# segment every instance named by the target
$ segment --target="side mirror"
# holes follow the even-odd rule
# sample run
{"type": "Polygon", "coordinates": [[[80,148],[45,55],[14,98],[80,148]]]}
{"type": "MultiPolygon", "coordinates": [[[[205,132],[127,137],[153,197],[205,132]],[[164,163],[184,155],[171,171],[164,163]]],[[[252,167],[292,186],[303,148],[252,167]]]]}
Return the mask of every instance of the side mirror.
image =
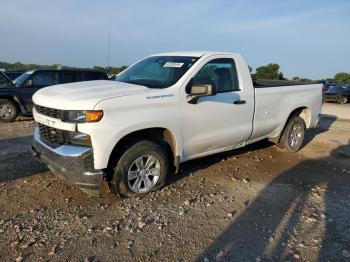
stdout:
{"type": "Polygon", "coordinates": [[[32,80],[27,80],[25,83],[25,87],[29,87],[33,85],[32,80]]]}
{"type": "Polygon", "coordinates": [[[216,88],[215,84],[192,84],[192,80],[186,88],[186,93],[188,94],[187,98],[187,102],[189,103],[196,104],[199,97],[207,96],[211,96],[216,95],[216,88]]]}

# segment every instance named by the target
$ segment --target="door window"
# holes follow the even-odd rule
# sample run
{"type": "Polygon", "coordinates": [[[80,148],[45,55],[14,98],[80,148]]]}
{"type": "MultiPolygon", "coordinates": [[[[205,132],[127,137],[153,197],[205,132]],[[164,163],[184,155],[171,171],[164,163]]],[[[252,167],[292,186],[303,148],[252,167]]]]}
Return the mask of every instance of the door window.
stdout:
{"type": "Polygon", "coordinates": [[[53,71],[37,71],[39,72],[35,72],[31,79],[32,81],[32,85],[35,86],[47,86],[51,85],[58,84],[58,73],[53,71]]]}
{"type": "Polygon", "coordinates": [[[69,83],[83,81],[82,72],[76,71],[77,72],[71,71],[62,71],[62,83],[69,83]]]}
{"type": "Polygon", "coordinates": [[[100,72],[96,72],[90,71],[92,72],[86,71],[88,72],[84,72],[85,80],[85,81],[96,80],[103,80],[108,79],[105,73],[100,72]]]}
{"type": "Polygon", "coordinates": [[[202,68],[196,75],[193,79],[193,84],[215,84],[218,93],[225,92],[236,91],[240,90],[238,80],[236,68],[235,64],[233,59],[227,58],[219,58],[213,60],[209,62],[204,66],[202,68]]]}

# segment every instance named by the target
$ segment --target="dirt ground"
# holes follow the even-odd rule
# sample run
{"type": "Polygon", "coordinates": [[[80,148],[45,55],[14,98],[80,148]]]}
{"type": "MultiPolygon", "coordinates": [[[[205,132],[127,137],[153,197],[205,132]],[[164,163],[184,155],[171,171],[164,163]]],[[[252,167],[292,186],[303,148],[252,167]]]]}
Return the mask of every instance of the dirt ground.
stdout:
{"type": "Polygon", "coordinates": [[[338,119],[350,120],[350,103],[346,104],[341,104],[329,102],[330,103],[324,103],[322,107],[322,114],[331,116],[333,115],[337,116],[338,119]]]}
{"type": "Polygon", "coordinates": [[[179,174],[170,177],[168,183],[161,191],[150,194],[143,198],[122,199],[109,193],[106,184],[101,198],[92,198],[56,177],[33,157],[28,150],[34,126],[33,120],[24,120],[9,124],[0,124],[0,261],[131,261],[288,261],[350,261],[350,122],[323,117],[319,127],[309,131],[304,148],[296,154],[286,154],[268,142],[261,142],[246,148],[189,162],[183,165],[179,174]]]}

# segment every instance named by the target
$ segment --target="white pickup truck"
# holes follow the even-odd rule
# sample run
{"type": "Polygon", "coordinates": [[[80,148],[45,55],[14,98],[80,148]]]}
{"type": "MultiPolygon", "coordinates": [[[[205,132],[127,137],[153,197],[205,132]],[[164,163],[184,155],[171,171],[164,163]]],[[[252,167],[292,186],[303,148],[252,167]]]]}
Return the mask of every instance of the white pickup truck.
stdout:
{"type": "Polygon", "coordinates": [[[99,195],[102,179],[107,179],[112,192],[125,196],[143,195],[164,185],[166,178],[170,173],[178,170],[180,163],[193,159],[241,147],[263,139],[269,139],[289,152],[295,152],[302,146],[306,128],[311,128],[317,125],[321,107],[322,84],[272,86],[254,85],[246,62],[241,55],[221,52],[176,52],[153,55],[142,59],[118,75],[116,81],[92,81],[51,86],[40,90],[32,97],[35,104],[33,115],[39,126],[35,129],[32,149],[33,153],[46,164],[57,175],[92,195],[99,195]]]}

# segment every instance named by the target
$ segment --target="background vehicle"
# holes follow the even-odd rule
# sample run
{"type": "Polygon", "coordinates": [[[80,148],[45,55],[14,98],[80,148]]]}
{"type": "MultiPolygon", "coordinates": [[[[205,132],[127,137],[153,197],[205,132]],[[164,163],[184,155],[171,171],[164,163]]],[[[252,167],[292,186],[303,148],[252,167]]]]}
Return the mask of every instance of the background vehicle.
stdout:
{"type": "Polygon", "coordinates": [[[295,152],[301,148],[306,129],[316,126],[321,109],[322,84],[283,86],[279,83],[275,86],[262,84],[254,86],[245,60],[241,55],[215,52],[178,52],[150,56],[136,63],[121,73],[115,81],[93,81],[86,83],[75,83],[45,88],[36,93],[33,98],[36,105],[32,112],[39,125],[34,134],[33,151],[36,156],[49,166],[54,173],[92,195],[98,195],[103,177],[109,182],[111,190],[124,196],[142,195],[160,188],[165,182],[166,176],[174,170],[178,170],[180,163],[196,158],[238,148],[263,139],[269,139],[288,152],[295,152]]]}
{"type": "Polygon", "coordinates": [[[20,75],[24,73],[24,71],[4,71],[4,75],[5,73],[6,75],[11,81],[15,79],[20,76],[20,75]]]}
{"type": "Polygon", "coordinates": [[[0,76],[0,121],[7,122],[14,121],[19,114],[24,115],[31,115],[33,106],[32,97],[35,92],[42,88],[47,86],[74,82],[107,79],[107,75],[103,72],[88,70],[83,70],[71,69],[67,70],[36,70],[28,71],[22,74],[14,80],[12,81],[2,72],[0,76]]]}
{"type": "Polygon", "coordinates": [[[338,85],[338,83],[334,82],[325,82],[323,83],[322,92],[324,92],[329,91],[327,90],[334,86],[338,85]]]}
{"type": "Polygon", "coordinates": [[[349,102],[350,100],[350,86],[344,85],[333,85],[335,86],[331,86],[328,90],[323,93],[323,101],[326,102],[337,102],[341,104],[345,104],[349,102]]]}

